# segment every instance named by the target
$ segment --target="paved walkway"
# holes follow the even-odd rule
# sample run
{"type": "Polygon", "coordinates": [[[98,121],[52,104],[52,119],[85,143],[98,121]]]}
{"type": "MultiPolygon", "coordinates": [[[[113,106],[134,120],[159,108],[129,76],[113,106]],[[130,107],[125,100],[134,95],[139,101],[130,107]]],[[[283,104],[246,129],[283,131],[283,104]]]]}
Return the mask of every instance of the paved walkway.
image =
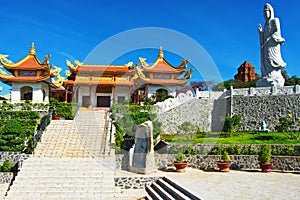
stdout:
{"type": "Polygon", "coordinates": [[[3,196],[4,198],[4,196],[6,193],[7,189],[9,185],[7,182],[7,184],[3,183],[0,183],[0,198],[1,196],[0,200],[3,196]]]}
{"type": "MultiPolygon", "coordinates": [[[[170,178],[175,182],[187,189],[204,200],[225,200],[250,199],[261,200],[276,199],[280,200],[284,199],[295,200],[300,198],[300,174],[292,173],[282,173],[278,172],[266,173],[262,173],[259,171],[231,171],[228,173],[223,173],[214,171],[210,172],[188,168],[185,173],[167,172],[159,172],[151,175],[154,176],[166,176],[170,178]]],[[[131,195],[133,200],[144,195],[144,193],[137,192],[135,198],[132,195],[135,190],[123,190],[123,196],[131,195]]],[[[130,173],[122,171],[117,171],[116,176],[122,176],[130,173]]],[[[137,174],[132,176],[138,176],[137,174]]]]}

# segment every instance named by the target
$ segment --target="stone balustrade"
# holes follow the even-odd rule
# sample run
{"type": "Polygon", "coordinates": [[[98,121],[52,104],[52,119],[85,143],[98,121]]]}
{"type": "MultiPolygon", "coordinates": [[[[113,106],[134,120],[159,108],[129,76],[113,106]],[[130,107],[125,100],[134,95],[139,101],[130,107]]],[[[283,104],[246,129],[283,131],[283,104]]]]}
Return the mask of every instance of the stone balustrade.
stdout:
{"type": "Polygon", "coordinates": [[[158,110],[157,108],[158,113],[162,113],[172,109],[189,101],[195,99],[193,92],[189,90],[185,93],[181,93],[176,96],[178,97],[173,98],[169,98],[162,102],[159,102],[155,104],[158,108],[158,110]]]}
{"type": "Polygon", "coordinates": [[[296,85],[294,86],[290,86],[278,87],[272,86],[274,87],[265,87],[247,88],[233,89],[231,86],[231,89],[227,92],[227,96],[252,96],[257,95],[255,96],[264,95],[279,95],[296,94],[300,94],[300,85],[296,85]]]}

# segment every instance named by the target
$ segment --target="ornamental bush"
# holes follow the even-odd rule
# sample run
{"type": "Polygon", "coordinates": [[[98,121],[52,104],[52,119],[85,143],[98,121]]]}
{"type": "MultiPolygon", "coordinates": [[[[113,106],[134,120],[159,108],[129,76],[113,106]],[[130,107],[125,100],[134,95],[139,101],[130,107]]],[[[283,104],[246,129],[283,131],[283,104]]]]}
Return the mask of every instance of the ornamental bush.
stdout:
{"type": "Polygon", "coordinates": [[[239,127],[241,127],[241,117],[237,115],[233,115],[235,116],[228,116],[226,117],[224,122],[223,129],[222,131],[225,132],[229,133],[236,132],[239,127]]]}
{"type": "Polygon", "coordinates": [[[258,160],[262,163],[269,164],[270,162],[271,156],[272,156],[271,152],[271,148],[267,145],[262,145],[259,152],[258,153],[259,157],[258,155],[258,160]]]}
{"type": "Polygon", "coordinates": [[[10,172],[12,166],[11,165],[10,161],[9,160],[5,160],[3,163],[3,164],[0,168],[0,172],[10,172]]]}
{"type": "Polygon", "coordinates": [[[115,142],[116,147],[127,149],[129,148],[125,143],[131,144],[134,139],[134,134],[138,125],[147,121],[152,121],[153,125],[153,138],[155,139],[161,132],[161,128],[162,124],[156,120],[156,114],[154,106],[146,105],[144,106],[132,104],[127,105],[117,104],[113,104],[112,109],[112,119],[115,120],[116,133],[115,142]],[[128,141],[132,139],[132,142],[128,141]]]}
{"type": "Polygon", "coordinates": [[[24,140],[26,137],[26,133],[24,133],[23,129],[19,121],[20,120],[13,119],[15,120],[7,120],[6,124],[3,126],[2,127],[0,131],[0,150],[5,151],[19,151],[23,150],[25,146],[24,144],[24,140]]]}
{"type": "Polygon", "coordinates": [[[75,105],[72,104],[74,103],[59,102],[55,99],[54,98],[50,98],[50,106],[53,110],[53,115],[57,115],[58,116],[63,117],[68,120],[70,120],[74,119],[75,115],[75,105]]]}

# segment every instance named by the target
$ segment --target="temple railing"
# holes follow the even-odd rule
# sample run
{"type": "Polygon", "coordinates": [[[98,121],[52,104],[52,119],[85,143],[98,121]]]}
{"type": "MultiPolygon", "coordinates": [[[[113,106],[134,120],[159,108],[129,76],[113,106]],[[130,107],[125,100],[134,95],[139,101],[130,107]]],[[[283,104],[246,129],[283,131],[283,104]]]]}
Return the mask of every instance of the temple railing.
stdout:
{"type": "Polygon", "coordinates": [[[91,81],[96,82],[112,82],[110,83],[119,82],[130,82],[130,81],[129,77],[116,77],[116,80],[114,80],[114,77],[91,77],[93,78],[87,77],[77,77],[76,82],[78,81],[79,82],[87,82],[91,81]]]}
{"type": "Polygon", "coordinates": [[[159,102],[155,104],[158,108],[157,111],[158,113],[162,113],[172,109],[176,107],[193,99],[195,99],[193,92],[189,90],[185,93],[181,93],[176,96],[178,97],[173,98],[169,98],[162,102],[159,102]]]}
{"type": "Polygon", "coordinates": [[[226,96],[250,96],[269,95],[279,95],[296,94],[300,94],[300,85],[296,85],[294,86],[290,86],[278,87],[272,86],[274,87],[262,87],[252,88],[254,87],[249,88],[233,89],[231,86],[231,89],[227,91],[226,92],[226,96]]]}
{"type": "Polygon", "coordinates": [[[130,82],[129,77],[117,77],[116,80],[118,82],[129,82],[129,80],[130,82]]]}

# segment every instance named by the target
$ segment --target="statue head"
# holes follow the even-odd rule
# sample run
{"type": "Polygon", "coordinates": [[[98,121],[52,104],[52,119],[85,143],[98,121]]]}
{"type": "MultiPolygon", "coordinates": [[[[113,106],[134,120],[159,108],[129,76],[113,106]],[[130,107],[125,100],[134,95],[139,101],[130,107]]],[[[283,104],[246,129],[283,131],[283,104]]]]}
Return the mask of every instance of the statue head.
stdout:
{"type": "Polygon", "coordinates": [[[264,17],[266,21],[268,21],[273,18],[274,18],[274,10],[272,6],[270,4],[266,3],[264,6],[264,17]]]}

